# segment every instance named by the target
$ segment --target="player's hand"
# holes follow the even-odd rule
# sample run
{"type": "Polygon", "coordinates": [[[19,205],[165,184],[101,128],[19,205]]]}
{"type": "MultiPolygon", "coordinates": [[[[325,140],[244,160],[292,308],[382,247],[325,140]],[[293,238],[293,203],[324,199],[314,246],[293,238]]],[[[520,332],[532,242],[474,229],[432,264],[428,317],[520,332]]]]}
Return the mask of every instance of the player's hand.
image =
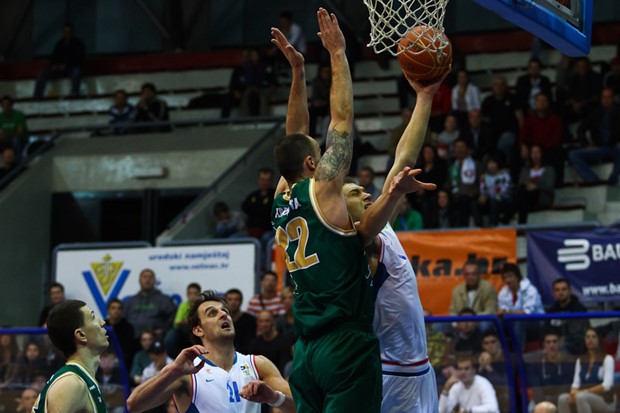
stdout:
{"type": "Polygon", "coordinates": [[[345,50],[346,44],[343,33],[339,27],[337,18],[334,13],[329,13],[322,7],[317,11],[317,16],[320,30],[318,34],[324,47],[331,53],[345,50]]]}
{"type": "Polygon", "coordinates": [[[304,63],[304,59],[303,55],[292,46],[282,32],[277,28],[271,27],[271,34],[273,37],[271,41],[283,54],[285,56],[292,68],[296,68],[303,67],[304,63]]]}
{"type": "Polygon", "coordinates": [[[249,401],[257,403],[273,403],[277,401],[278,395],[274,389],[264,382],[259,380],[255,380],[250,382],[243,387],[239,393],[240,396],[249,401]]]}
{"type": "Polygon", "coordinates": [[[388,190],[388,194],[402,195],[420,190],[434,190],[438,187],[432,183],[419,182],[415,177],[421,173],[422,169],[412,169],[406,166],[402,171],[397,174],[393,179],[388,190]]]}
{"type": "Polygon", "coordinates": [[[420,81],[409,77],[407,72],[403,71],[405,77],[409,83],[416,93],[417,97],[423,96],[427,96],[431,98],[435,95],[443,81],[451,72],[452,67],[450,64],[450,68],[439,78],[435,81],[431,83],[428,81],[420,81]]]}
{"type": "Polygon", "coordinates": [[[202,359],[198,365],[194,365],[194,360],[198,357],[208,353],[208,351],[203,346],[199,345],[195,345],[185,349],[180,352],[180,353],[171,365],[174,370],[180,375],[188,375],[197,373],[205,364],[205,358],[202,359]]]}

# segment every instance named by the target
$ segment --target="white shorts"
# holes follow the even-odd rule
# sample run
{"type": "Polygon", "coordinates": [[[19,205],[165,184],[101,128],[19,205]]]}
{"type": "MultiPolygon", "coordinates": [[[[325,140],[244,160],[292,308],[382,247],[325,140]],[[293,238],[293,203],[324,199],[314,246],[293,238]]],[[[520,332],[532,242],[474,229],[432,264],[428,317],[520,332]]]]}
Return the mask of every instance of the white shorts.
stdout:
{"type": "Polygon", "coordinates": [[[407,376],[390,374],[389,372],[384,372],[383,377],[383,397],[381,409],[381,413],[438,413],[438,404],[437,387],[435,373],[429,363],[428,371],[420,375],[411,375],[407,376]]]}

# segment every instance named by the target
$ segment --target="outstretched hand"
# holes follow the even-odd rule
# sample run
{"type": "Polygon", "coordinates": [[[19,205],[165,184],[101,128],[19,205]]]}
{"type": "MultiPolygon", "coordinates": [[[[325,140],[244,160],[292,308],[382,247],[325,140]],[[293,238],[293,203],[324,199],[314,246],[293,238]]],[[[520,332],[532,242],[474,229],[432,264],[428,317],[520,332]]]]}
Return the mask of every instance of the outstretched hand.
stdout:
{"type": "Polygon", "coordinates": [[[188,375],[197,373],[205,364],[205,360],[204,357],[198,365],[194,365],[195,358],[208,353],[208,351],[203,346],[199,345],[195,345],[193,346],[182,350],[172,364],[173,368],[181,375],[188,375]]]}
{"type": "Polygon", "coordinates": [[[249,401],[257,403],[273,403],[277,400],[278,396],[275,390],[263,381],[259,380],[254,380],[245,385],[239,393],[240,396],[249,401]]]}
{"type": "Polygon", "coordinates": [[[317,12],[317,16],[320,30],[318,35],[323,45],[330,53],[330,54],[339,51],[344,51],[346,46],[345,38],[339,26],[336,16],[332,13],[328,13],[322,6],[317,12]]]}
{"type": "Polygon", "coordinates": [[[410,167],[406,167],[395,176],[390,184],[388,194],[398,194],[402,195],[415,192],[421,190],[434,190],[437,188],[436,184],[421,182],[414,178],[421,173],[422,169],[411,169],[410,167]]]}
{"type": "Polygon", "coordinates": [[[271,27],[271,34],[273,37],[271,41],[283,54],[286,58],[290,64],[292,68],[303,67],[304,63],[304,59],[303,55],[292,46],[282,32],[277,28],[271,27]]]}
{"type": "Polygon", "coordinates": [[[423,95],[427,95],[431,97],[435,95],[443,81],[448,75],[451,71],[452,67],[450,64],[450,68],[441,76],[434,81],[430,81],[416,80],[410,77],[407,72],[403,71],[405,77],[416,93],[417,96],[423,95]]]}

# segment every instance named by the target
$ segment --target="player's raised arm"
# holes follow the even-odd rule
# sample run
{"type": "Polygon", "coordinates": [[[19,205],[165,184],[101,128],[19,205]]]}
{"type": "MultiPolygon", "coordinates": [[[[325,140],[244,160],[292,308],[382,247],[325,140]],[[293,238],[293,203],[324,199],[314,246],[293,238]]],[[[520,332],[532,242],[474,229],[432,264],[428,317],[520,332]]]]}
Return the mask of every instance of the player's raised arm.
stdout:
{"type": "Polygon", "coordinates": [[[309,134],[309,123],[308,102],[305,72],[303,55],[292,46],[282,32],[277,28],[272,27],[271,30],[272,37],[271,41],[283,54],[291,66],[292,74],[292,78],[287,110],[286,123],[286,134],[300,133],[305,134],[309,134]]]}
{"type": "Polygon", "coordinates": [[[350,167],[352,152],[353,99],[351,75],[345,52],[346,45],[343,33],[340,29],[335,14],[329,14],[325,9],[320,8],[317,14],[320,31],[319,36],[323,45],[330,54],[332,73],[332,81],[330,93],[330,107],[331,121],[328,129],[326,145],[326,151],[319,163],[315,172],[316,182],[336,180],[340,186],[350,167]]]}
{"type": "Polygon", "coordinates": [[[244,386],[239,395],[247,400],[259,403],[267,403],[272,406],[277,407],[284,413],[293,413],[296,411],[294,403],[288,383],[282,376],[274,364],[263,356],[256,356],[255,360],[257,368],[260,373],[260,380],[253,381],[244,386]]]}
{"type": "Polygon", "coordinates": [[[172,397],[172,395],[188,386],[188,376],[197,372],[204,366],[205,360],[201,361],[198,365],[194,366],[193,361],[197,357],[208,352],[203,346],[196,345],[189,348],[184,349],[177,357],[174,362],[164,367],[159,374],[138,386],[131,394],[127,401],[127,409],[131,412],[142,412],[156,407],[164,403],[172,397]]]}

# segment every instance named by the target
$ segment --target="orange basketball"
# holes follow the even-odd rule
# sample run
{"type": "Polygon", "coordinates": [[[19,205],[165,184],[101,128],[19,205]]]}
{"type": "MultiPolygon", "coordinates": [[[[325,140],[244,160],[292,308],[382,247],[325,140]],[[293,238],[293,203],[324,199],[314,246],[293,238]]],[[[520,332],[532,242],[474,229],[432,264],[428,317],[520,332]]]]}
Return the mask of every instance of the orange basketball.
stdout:
{"type": "Polygon", "coordinates": [[[401,68],[412,78],[417,80],[432,81],[439,78],[450,69],[450,65],[452,60],[452,49],[451,44],[447,36],[436,29],[425,26],[415,26],[399,42],[398,47],[398,51],[405,50],[397,56],[401,68]]]}

